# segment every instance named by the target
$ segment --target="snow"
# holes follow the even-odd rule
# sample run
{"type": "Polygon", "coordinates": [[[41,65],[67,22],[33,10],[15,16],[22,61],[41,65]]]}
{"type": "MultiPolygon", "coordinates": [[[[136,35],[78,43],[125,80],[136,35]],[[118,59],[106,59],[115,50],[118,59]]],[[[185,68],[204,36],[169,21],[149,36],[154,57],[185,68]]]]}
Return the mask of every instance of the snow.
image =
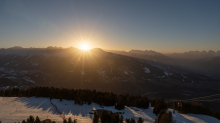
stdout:
{"type": "Polygon", "coordinates": [[[169,73],[166,71],[164,71],[164,73],[166,76],[173,75],[173,73],[169,73]]]}
{"type": "Polygon", "coordinates": [[[187,77],[182,74],[183,79],[184,78],[188,78],[187,77]]]}
{"type": "MultiPolygon", "coordinates": [[[[0,97],[0,119],[3,123],[7,123],[20,122],[25,119],[27,119],[30,115],[35,116],[33,117],[39,116],[41,120],[44,120],[48,118],[59,123],[62,123],[63,120],[60,114],[57,112],[55,107],[50,103],[50,99],[48,98],[41,98],[29,97],[31,98],[24,97],[18,98],[20,97],[0,97]]],[[[93,115],[88,113],[93,111],[90,110],[100,109],[100,108],[99,104],[93,103],[90,105],[85,104],[83,105],[76,105],[75,106],[74,101],[63,100],[61,103],[58,99],[52,99],[51,101],[57,106],[58,110],[62,112],[65,116],[65,118],[69,118],[70,117],[73,119],[77,119],[78,123],[91,123],[92,121],[93,115]]],[[[153,108],[149,106],[149,109],[144,109],[132,107],[125,107],[125,109],[119,111],[124,112],[123,116],[125,117],[123,118],[129,118],[134,117],[137,121],[138,117],[142,117],[144,119],[144,123],[150,123],[154,122],[154,121],[157,116],[153,113],[153,108]]],[[[176,122],[177,123],[211,123],[215,123],[220,122],[220,120],[216,119],[216,118],[204,115],[192,114],[181,114],[177,112],[173,114],[173,118],[176,122]]],[[[114,106],[104,106],[105,111],[106,110],[110,110],[113,112],[120,112],[114,108],[114,106]]],[[[172,109],[168,109],[168,110],[172,112],[172,109]]]]}
{"type": "Polygon", "coordinates": [[[8,63],[4,64],[4,66],[9,65],[9,61],[8,63]]]}
{"type": "Polygon", "coordinates": [[[150,70],[146,67],[142,69],[146,70],[145,71],[145,73],[150,73],[150,70]]]}
{"type": "Polygon", "coordinates": [[[82,76],[84,74],[86,73],[83,71],[81,71],[82,76]]]}
{"type": "Polygon", "coordinates": [[[34,63],[31,65],[35,66],[38,66],[39,63],[34,63]]]}
{"type": "MultiPolygon", "coordinates": [[[[210,116],[197,114],[180,114],[177,112],[173,114],[172,113],[173,118],[176,122],[177,123],[220,123],[220,120],[219,120],[216,118],[210,116]]],[[[172,112],[174,110],[170,109],[168,110],[172,112]]]]}
{"type": "Polygon", "coordinates": [[[32,80],[28,77],[26,76],[21,78],[28,82],[34,83],[36,82],[32,80]]]}
{"type": "Polygon", "coordinates": [[[128,75],[128,72],[126,71],[123,72],[127,75],[128,75]]]}
{"type": "Polygon", "coordinates": [[[18,56],[14,56],[12,59],[16,58],[18,56]]]}
{"type": "Polygon", "coordinates": [[[10,88],[10,86],[3,87],[5,88],[5,90],[10,88]]]}
{"type": "Polygon", "coordinates": [[[169,76],[169,73],[165,71],[164,70],[164,74],[167,76],[169,76]]]}
{"type": "Polygon", "coordinates": [[[132,74],[134,74],[134,72],[130,71],[128,71],[132,74]]]}
{"type": "Polygon", "coordinates": [[[10,77],[6,77],[4,78],[11,79],[16,79],[16,77],[12,76],[8,76],[10,77]]]}
{"type": "Polygon", "coordinates": [[[25,59],[26,60],[33,56],[35,54],[29,54],[31,55],[27,55],[25,59]]]}
{"type": "Polygon", "coordinates": [[[100,76],[105,77],[106,75],[105,70],[99,69],[101,70],[97,70],[97,74],[98,72],[100,76]]]}

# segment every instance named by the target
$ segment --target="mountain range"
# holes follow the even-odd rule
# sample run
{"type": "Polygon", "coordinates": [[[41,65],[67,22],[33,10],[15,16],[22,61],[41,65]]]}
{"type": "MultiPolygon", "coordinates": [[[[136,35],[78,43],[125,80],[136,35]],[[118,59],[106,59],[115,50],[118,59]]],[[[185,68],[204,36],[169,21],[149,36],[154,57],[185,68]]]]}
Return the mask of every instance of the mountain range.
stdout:
{"type": "MultiPolygon", "coordinates": [[[[220,92],[219,75],[219,60],[218,52],[213,55],[212,57],[206,56],[191,60],[180,60],[184,57],[178,58],[174,57],[176,54],[167,55],[153,51],[132,50],[128,52],[122,51],[107,51],[97,48],[85,51],[72,47],[66,48],[57,47],[39,48],[30,48],[12,47],[14,48],[0,49],[0,89],[11,88],[11,87],[26,88],[33,86],[47,86],[89,89],[96,89],[102,91],[111,91],[117,93],[146,95],[150,98],[162,97],[168,100],[171,99],[184,99],[213,94],[220,92]],[[202,71],[211,71],[208,74],[202,71]]],[[[207,104],[212,108],[215,104],[207,104]]],[[[186,56],[187,53],[179,54],[180,55],[186,56]]]]}

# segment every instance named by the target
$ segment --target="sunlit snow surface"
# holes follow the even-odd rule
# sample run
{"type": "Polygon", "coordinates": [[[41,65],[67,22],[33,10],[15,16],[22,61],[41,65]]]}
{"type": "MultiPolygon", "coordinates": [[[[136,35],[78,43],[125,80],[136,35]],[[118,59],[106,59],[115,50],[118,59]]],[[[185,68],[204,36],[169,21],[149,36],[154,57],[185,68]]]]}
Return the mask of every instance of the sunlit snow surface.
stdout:
{"type": "MultiPolygon", "coordinates": [[[[28,116],[33,115],[34,117],[39,116],[41,120],[47,119],[48,118],[59,123],[60,122],[61,123],[62,122],[62,118],[56,111],[55,107],[51,105],[50,100],[49,98],[38,98],[32,97],[28,98],[24,97],[20,98],[14,97],[0,97],[0,121],[2,121],[2,123],[7,123],[20,122],[23,120],[28,118],[28,116]]],[[[58,99],[52,99],[52,101],[58,108],[65,116],[67,118],[71,117],[72,119],[76,119],[80,123],[91,123],[93,115],[89,114],[89,112],[93,112],[90,110],[96,109],[100,109],[100,105],[93,103],[90,105],[85,104],[82,106],[76,105],[75,106],[74,101],[63,100],[61,103],[58,99]]],[[[173,118],[176,122],[177,123],[220,123],[220,120],[216,119],[216,118],[204,115],[188,114],[180,114],[176,112],[177,113],[173,114],[173,118]]],[[[120,111],[122,112],[126,112],[123,114],[124,118],[128,118],[135,117],[136,120],[140,117],[144,118],[145,123],[153,123],[157,115],[153,114],[152,107],[148,109],[143,109],[131,107],[127,107],[123,110],[120,111]]],[[[114,112],[119,111],[114,109],[114,105],[109,107],[104,107],[104,109],[113,111],[114,112]]]]}

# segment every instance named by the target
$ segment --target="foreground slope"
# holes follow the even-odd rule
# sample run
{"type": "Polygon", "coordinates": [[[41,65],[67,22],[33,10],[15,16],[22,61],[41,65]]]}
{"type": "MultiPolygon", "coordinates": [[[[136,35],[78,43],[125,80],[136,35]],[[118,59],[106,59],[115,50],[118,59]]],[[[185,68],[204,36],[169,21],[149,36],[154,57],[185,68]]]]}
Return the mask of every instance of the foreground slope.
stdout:
{"type": "MultiPolygon", "coordinates": [[[[59,122],[61,123],[63,119],[62,119],[61,115],[57,112],[55,107],[50,103],[50,99],[48,98],[41,98],[29,97],[31,98],[23,97],[20,98],[16,97],[0,97],[0,120],[4,123],[20,122],[25,119],[27,119],[28,116],[33,115],[34,117],[38,116],[43,120],[48,118],[54,121],[59,122]]],[[[83,106],[77,105],[74,104],[74,101],[63,100],[62,102],[56,99],[52,99],[52,101],[65,116],[65,118],[67,118],[71,117],[72,119],[76,119],[80,123],[91,123],[93,115],[88,113],[95,109],[100,109],[100,108],[99,104],[93,103],[90,105],[84,104],[83,106]]],[[[125,117],[123,118],[129,118],[134,117],[137,121],[138,117],[142,117],[143,118],[145,123],[151,123],[155,121],[156,116],[153,112],[153,108],[151,107],[148,109],[143,109],[132,107],[126,107],[125,109],[120,111],[120,112],[124,112],[123,116],[125,117]]],[[[216,118],[204,115],[192,114],[179,114],[177,111],[174,115],[173,113],[173,119],[178,123],[216,123],[220,122],[220,120],[216,119],[216,118]]],[[[118,112],[118,110],[114,109],[114,106],[106,107],[105,105],[104,109],[113,111],[114,112],[118,112]]],[[[172,111],[171,109],[168,110],[172,111]]]]}

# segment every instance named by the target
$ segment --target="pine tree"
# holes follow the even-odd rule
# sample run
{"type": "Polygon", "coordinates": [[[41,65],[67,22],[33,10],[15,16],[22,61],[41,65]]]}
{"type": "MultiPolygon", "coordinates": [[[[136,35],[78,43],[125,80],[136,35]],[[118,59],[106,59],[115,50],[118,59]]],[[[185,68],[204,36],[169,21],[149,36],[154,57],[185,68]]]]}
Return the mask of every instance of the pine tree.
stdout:
{"type": "Polygon", "coordinates": [[[104,111],[103,113],[102,111],[101,119],[101,123],[110,123],[112,119],[111,118],[110,114],[106,111],[104,111]]]}
{"type": "Polygon", "coordinates": [[[99,116],[95,111],[93,119],[93,123],[99,123],[99,116]]]}
{"type": "Polygon", "coordinates": [[[137,122],[138,123],[143,123],[144,121],[140,116],[137,122]]]}
{"type": "Polygon", "coordinates": [[[38,116],[37,116],[35,121],[33,122],[36,123],[41,123],[41,122],[38,116]]]}
{"type": "Polygon", "coordinates": [[[71,117],[69,117],[68,122],[68,123],[72,123],[72,121],[71,117]]]}
{"type": "Polygon", "coordinates": [[[89,106],[92,102],[90,97],[88,100],[88,104],[89,106]]]}
{"type": "Polygon", "coordinates": [[[77,119],[74,119],[73,123],[77,123],[77,119]]]}
{"type": "Polygon", "coordinates": [[[120,118],[119,123],[123,123],[124,119],[123,115],[121,115],[120,118]]]}
{"type": "Polygon", "coordinates": [[[153,109],[153,113],[157,115],[158,113],[159,115],[160,111],[164,109],[167,110],[167,105],[164,101],[163,99],[156,99],[155,104],[153,109]]]}
{"type": "Polygon", "coordinates": [[[127,123],[131,123],[130,119],[129,118],[127,119],[126,117],[125,122],[127,123]]]}
{"type": "Polygon", "coordinates": [[[135,119],[133,118],[131,118],[130,123],[135,123],[135,119]]]}
{"type": "Polygon", "coordinates": [[[170,111],[167,113],[166,114],[166,110],[161,110],[158,117],[156,118],[154,123],[171,123],[172,121],[172,113],[170,111]]]}
{"type": "Polygon", "coordinates": [[[64,101],[62,100],[64,99],[60,98],[60,102],[64,101]]]}
{"type": "Polygon", "coordinates": [[[33,116],[31,114],[27,120],[27,123],[34,123],[34,121],[35,121],[33,116]]]}
{"type": "Polygon", "coordinates": [[[63,123],[67,123],[66,118],[65,120],[64,118],[63,123]]]}
{"type": "Polygon", "coordinates": [[[159,122],[160,123],[171,123],[172,121],[172,113],[170,112],[168,113],[164,113],[161,118],[159,122]]]}
{"type": "Polygon", "coordinates": [[[24,119],[22,122],[23,123],[27,123],[24,119]]]}

